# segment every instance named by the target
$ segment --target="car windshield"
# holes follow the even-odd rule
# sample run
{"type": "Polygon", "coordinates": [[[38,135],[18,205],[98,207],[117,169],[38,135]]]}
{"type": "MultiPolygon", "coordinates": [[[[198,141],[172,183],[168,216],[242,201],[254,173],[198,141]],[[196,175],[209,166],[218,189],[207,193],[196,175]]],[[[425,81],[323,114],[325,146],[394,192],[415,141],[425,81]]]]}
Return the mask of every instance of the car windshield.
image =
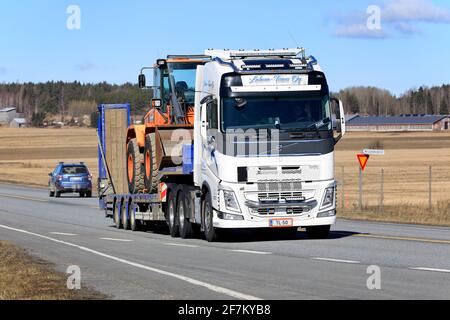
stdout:
{"type": "Polygon", "coordinates": [[[330,104],[328,96],[314,96],[300,97],[270,97],[228,98],[223,100],[222,111],[222,130],[249,129],[265,129],[263,128],[286,130],[326,130],[328,131],[332,129],[330,104]]]}
{"type": "Polygon", "coordinates": [[[81,174],[88,174],[88,171],[86,167],[78,166],[67,166],[62,168],[62,174],[68,175],[81,174]]]}

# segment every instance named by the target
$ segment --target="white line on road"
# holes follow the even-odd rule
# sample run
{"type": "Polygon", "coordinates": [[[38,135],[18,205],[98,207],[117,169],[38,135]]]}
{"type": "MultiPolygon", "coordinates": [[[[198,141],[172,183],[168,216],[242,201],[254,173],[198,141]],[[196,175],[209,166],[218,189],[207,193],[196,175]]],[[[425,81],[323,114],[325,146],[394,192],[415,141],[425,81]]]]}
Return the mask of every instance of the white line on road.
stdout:
{"type": "Polygon", "coordinates": [[[77,236],[77,234],[66,233],[56,232],[50,232],[49,234],[55,235],[68,236],[77,236]]]}
{"type": "Polygon", "coordinates": [[[272,253],[270,252],[253,251],[249,250],[231,250],[229,251],[240,253],[256,254],[261,255],[272,255],[272,253]]]}
{"type": "Polygon", "coordinates": [[[450,273],[450,270],[446,269],[442,269],[428,268],[409,268],[412,270],[424,271],[437,272],[446,273],[450,273]]]}
{"type": "Polygon", "coordinates": [[[324,261],[333,262],[341,263],[354,264],[360,264],[360,262],[359,261],[345,260],[329,258],[311,258],[314,260],[324,261]]]}
{"type": "Polygon", "coordinates": [[[100,238],[100,240],[110,241],[123,242],[133,242],[133,240],[123,239],[107,238],[100,238]]]}
{"type": "Polygon", "coordinates": [[[192,248],[198,248],[198,246],[194,245],[183,244],[171,243],[163,243],[164,245],[171,246],[185,247],[192,248]]]}
{"type": "Polygon", "coordinates": [[[253,296],[249,295],[225,288],[214,285],[191,278],[181,275],[155,268],[136,263],[120,258],[97,251],[81,246],[71,243],[52,238],[24,230],[8,227],[9,226],[0,225],[0,228],[25,234],[37,237],[82,250],[99,256],[125,264],[138,268],[181,280],[194,285],[206,288],[206,289],[238,299],[247,300],[261,300],[263,299],[253,296]]]}

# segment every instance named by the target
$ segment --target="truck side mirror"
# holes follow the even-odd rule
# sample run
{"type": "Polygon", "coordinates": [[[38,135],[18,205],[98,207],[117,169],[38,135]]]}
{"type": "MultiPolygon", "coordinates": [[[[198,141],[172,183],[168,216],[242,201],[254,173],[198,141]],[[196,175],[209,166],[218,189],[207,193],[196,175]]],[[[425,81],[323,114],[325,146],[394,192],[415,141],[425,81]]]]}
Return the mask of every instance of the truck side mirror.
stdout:
{"type": "Polygon", "coordinates": [[[331,102],[335,102],[338,107],[336,109],[336,128],[339,133],[339,134],[335,139],[335,144],[337,144],[342,138],[345,135],[346,131],[346,127],[345,112],[343,104],[339,99],[333,97],[332,99],[331,97],[331,102]]]}
{"type": "Polygon", "coordinates": [[[138,78],[139,89],[140,88],[142,89],[146,87],[146,78],[144,74],[140,74],[138,78]]]}

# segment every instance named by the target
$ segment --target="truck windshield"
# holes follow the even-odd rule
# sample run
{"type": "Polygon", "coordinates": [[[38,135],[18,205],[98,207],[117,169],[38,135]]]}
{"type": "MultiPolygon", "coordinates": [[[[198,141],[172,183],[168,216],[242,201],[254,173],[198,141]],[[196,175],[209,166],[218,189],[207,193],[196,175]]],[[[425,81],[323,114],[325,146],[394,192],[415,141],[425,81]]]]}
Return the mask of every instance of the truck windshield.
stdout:
{"type": "Polygon", "coordinates": [[[332,129],[331,113],[329,95],[324,96],[292,97],[269,97],[227,98],[223,100],[222,109],[222,131],[240,129],[266,129],[295,130],[304,131],[315,130],[328,131],[332,129]]]}

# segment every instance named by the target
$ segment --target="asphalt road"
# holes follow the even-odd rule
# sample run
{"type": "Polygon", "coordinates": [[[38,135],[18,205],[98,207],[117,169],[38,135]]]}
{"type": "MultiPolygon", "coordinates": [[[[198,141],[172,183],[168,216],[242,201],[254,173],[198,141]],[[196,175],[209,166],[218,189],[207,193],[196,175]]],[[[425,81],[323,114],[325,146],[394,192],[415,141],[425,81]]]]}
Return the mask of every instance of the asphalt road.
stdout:
{"type": "Polygon", "coordinates": [[[170,238],[164,228],[145,232],[134,232],[115,229],[111,220],[104,218],[104,212],[97,210],[97,200],[65,197],[60,199],[48,198],[46,190],[0,185],[0,240],[6,240],[23,247],[36,256],[53,263],[59,271],[65,272],[68,266],[77,265],[81,268],[82,283],[108,295],[114,299],[298,299],[450,299],[450,228],[444,228],[380,223],[358,222],[341,220],[333,228],[330,240],[308,240],[303,232],[298,233],[297,239],[289,240],[278,237],[269,237],[243,232],[233,234],[224,242],[210,244],[201,239],[180,240],[170,238]],[[379,266],[381,273],[381,289],[369,290],[367,284],[369,266],[379,266]]]}

